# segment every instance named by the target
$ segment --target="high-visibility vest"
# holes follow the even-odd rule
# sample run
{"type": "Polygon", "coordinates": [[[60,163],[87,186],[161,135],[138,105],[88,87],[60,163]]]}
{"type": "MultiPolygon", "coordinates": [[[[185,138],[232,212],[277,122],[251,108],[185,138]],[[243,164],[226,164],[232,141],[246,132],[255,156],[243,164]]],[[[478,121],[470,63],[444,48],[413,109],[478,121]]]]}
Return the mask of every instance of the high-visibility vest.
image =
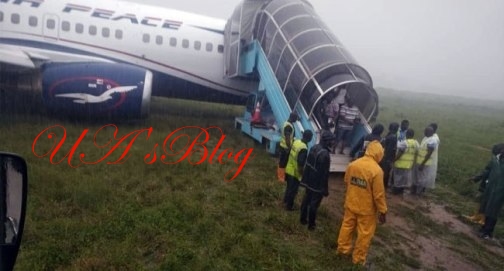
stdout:
{"type": "Polygon", "coordinates": [[[415,139],[407,139],[406,142],[407,146],[406,149],[399,159],[393,165],[397,168],[404,169],[411,169],[413,165],[417,149],[417,144],[418,144],[415,139]]]}
{"type": "MultiPolygon", "coordinates": [[[[418,155],[416,161],[417,164],[421,164],[425,158],[428,152],[427,140],[422,140],[418,153],[418,155]]],[[[434,150],[434,151],[431,156],[430,157],[426,162],[425,165],[427,166],[432,164],[433,163],[433,159],[432,158],[435,154],[434,152],[436,152],[438,150],[434,150]]]]}
{"type": "Polygon", "coordinates": [[[300,151],[304,149],[306,150],[307,146],[304,142],[299,139],[298,139],[293,142],[290,152],[285,172],[299,181],[301,178],[301,176],[298,169],[298,162],[297,162],[300,151]]]}
{"type": "Polygon", "coordinates": [[[285,136],[284,131],[287,126],[290,126],[292,130],[292,133],[290,137],[291,139],[291,146],[294,140],[295,131],[293,126],[290,122],[286,121],[283,126],[282,129],[281,133],[281,137],[280,146],[283,148],[287,149],[288,147],[285,136]]]}

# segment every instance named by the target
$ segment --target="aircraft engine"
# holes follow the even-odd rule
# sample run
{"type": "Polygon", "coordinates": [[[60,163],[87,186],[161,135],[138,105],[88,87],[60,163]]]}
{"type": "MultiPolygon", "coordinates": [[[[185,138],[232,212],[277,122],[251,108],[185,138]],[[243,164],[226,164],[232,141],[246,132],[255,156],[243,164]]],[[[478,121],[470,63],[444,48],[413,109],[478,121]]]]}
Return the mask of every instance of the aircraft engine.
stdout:
{"type": "Polygon", "coordinates": [[[125,64],[103,63],[52,63],[44,65],[42,72],[42,93],[44,102],[51,112],[79,117],[101,117],[105,116],[114,117],[127,117],[131,118],[144,117],[148,115],[151,97],[153,75],[150,71],[137,67],[125,64]]]}

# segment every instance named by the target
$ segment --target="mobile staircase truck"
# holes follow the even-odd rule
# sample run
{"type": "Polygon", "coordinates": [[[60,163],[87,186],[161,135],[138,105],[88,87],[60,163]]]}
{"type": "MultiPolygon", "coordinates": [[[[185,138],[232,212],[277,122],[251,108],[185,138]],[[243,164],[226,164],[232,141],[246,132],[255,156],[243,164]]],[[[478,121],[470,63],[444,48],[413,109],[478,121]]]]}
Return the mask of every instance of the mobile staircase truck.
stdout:
{"type": "Polygon", "coordinates": [[[341,89],[346,89],[346,94],[360,110],[360,123],[355,125],[351,136],[350,145],[343,155],[337,153],[331,155],[331,172],[343,172],[351,159],[349,153],[362,137],[371,131],[369,123],[376,118],[378,106],[378,97],[373,87],[372,80],[368,72],[358,65],[354,59],[316,14],[311,5],[305,0],[245,0],[236,9],[226,25],[224,46],[226,75],[237,80],[259,80],[258,88],[248,98],[244,115],[235,119],[235,127],[266,146],[266,150],[273,155],[277,153],[281,135],[280,130],[292,111],[296,112],[301,120],[295,124],[295,134],[298,139],[304,130],[309,129],[314,132],[314,139],[307,145],[312,146],[318,141],[321,131],[325,126],[321,110],[326,102],[341,89]],[[261,119],[260,123],[252,119],[256,110],[260,111],[261,119]]]}

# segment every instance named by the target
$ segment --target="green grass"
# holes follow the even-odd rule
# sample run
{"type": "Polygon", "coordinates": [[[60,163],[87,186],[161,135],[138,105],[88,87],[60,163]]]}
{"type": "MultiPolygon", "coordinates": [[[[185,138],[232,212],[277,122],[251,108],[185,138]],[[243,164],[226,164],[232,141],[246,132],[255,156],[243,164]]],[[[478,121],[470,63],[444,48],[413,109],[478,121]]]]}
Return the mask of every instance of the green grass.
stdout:
{"type": "MultiPolygon", "coordinates": [[[[106,150],[96,148],[93,142],[93,134],[108,121],[104,120],[82,122],[48,116],[38,98],[13,96],[14,103],[3,107],[0,122],[0,149],[18,153],[25,157],[29,165],[29,194],[25,231],[16,270],[356,270],[349,262],[335,255],[335,243],[341,221],[341,214],[335,215],[327,208],[341,208],[341,206],[322,206],[318,219],[319,230],[311,233],[299,224],[297,212],[287,213],[280,208],[285,186],[275,180],[276,162],[260,147],[233,127],[234,117],[242,114],[243,107],[154,98],[149,119],[115,122],[121,136],[138,129],[153,127],[153,133],[147,141],[145,134],[140,135],[131,149],[131,156],[121,165],[107,165],[105,161],[113,161],[119,157],[118,152],[100,164],[70,168],[66,161],[55,165],[51,164],[48,157],[38,159],[32,152],[32,144],[37,134],[47,127],[57,124],[66,127],[67,141],[57,157],[61,159],[85,128],[90,131],[79,147],[78,153],[84,152],[89,160],[95,160],[103,156],[106,150]],[[253,156],[236,179],[231,182],[224,182],[224,175],[237,166],[233,162],[192,165],[185,160],[177,164],[164,164],[159,161],[149,165],[144,162],[144,157],[173,130],[188,125],[205,127],[220,126],[226,136],[221,149],[230,148],[236,151],[246,148],[254,148],[253,156]]],[[[471,213],[476,205],[472,196],[478,185],[468,185],[465,179],[479,171],[490,157],[490,153],[478,147],[488,148],[501,139],[504,129],[502,122],[503,109],[490,106],[470,105],[461,100],[435,99],[430,100],[383,91],[379,92],[381,110],[378,121],[386,124],[408,118],[419,140],[424,126],[433,121],[438,122],[441,141],[438,188],[434,192],[435,200],[445,202],[455,214],[471,213]]],[[[399,246],[392,249],[375,240],[371,248],[377,270],[404,270],[404,266],[411,268],[422,268],[422,263],[410,252],[399,246]]],[[[417,231],[422,234],[441,234],[447,230],[421,215],[417,231]]],[[[382,241],[395,235],[392,229],[380,226],[376,234],[382,241]]],[[[37,147],[40,152],[50,149],[50,142],[42,139],[37,147]]],[[[219,139],[213,132],[208,147],[213,148],[219,139]]],[[[504,231],[503,223],[498,223],[497,235],[503,236],[504,231]]],[[[407,210],[399,210],[401,215],[408,217],[416,216],[407,210]]],[[[104,136],[99,143],[107,142],[104,136]]],[[[102,135],[112,135],[111,130],[102,135]]],[[[72,161],[78,163],[77,155],[72,161]]]]}

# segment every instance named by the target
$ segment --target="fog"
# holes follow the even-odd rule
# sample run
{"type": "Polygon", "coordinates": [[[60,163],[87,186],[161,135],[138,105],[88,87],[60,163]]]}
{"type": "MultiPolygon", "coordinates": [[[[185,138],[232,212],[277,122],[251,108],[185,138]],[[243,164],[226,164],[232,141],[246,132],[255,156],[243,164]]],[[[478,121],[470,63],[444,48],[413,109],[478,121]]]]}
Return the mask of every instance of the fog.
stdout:
{"type": "MultiPolygon", "coordinates": [[[[373,77],[375,87],[384,87],[393,89],[491,99],[504,100],[504,15],[504,0],[408,0],[354,0],[350,1],[336,0],[310,0],[316,11],[356,59],[373,77]]],[[[149,0],[128,0],[148,4],[158,4],[167,7],[219,18],[227,19],[240,1],[228,0],[195,0],[173,1],[149,0]]]]}

